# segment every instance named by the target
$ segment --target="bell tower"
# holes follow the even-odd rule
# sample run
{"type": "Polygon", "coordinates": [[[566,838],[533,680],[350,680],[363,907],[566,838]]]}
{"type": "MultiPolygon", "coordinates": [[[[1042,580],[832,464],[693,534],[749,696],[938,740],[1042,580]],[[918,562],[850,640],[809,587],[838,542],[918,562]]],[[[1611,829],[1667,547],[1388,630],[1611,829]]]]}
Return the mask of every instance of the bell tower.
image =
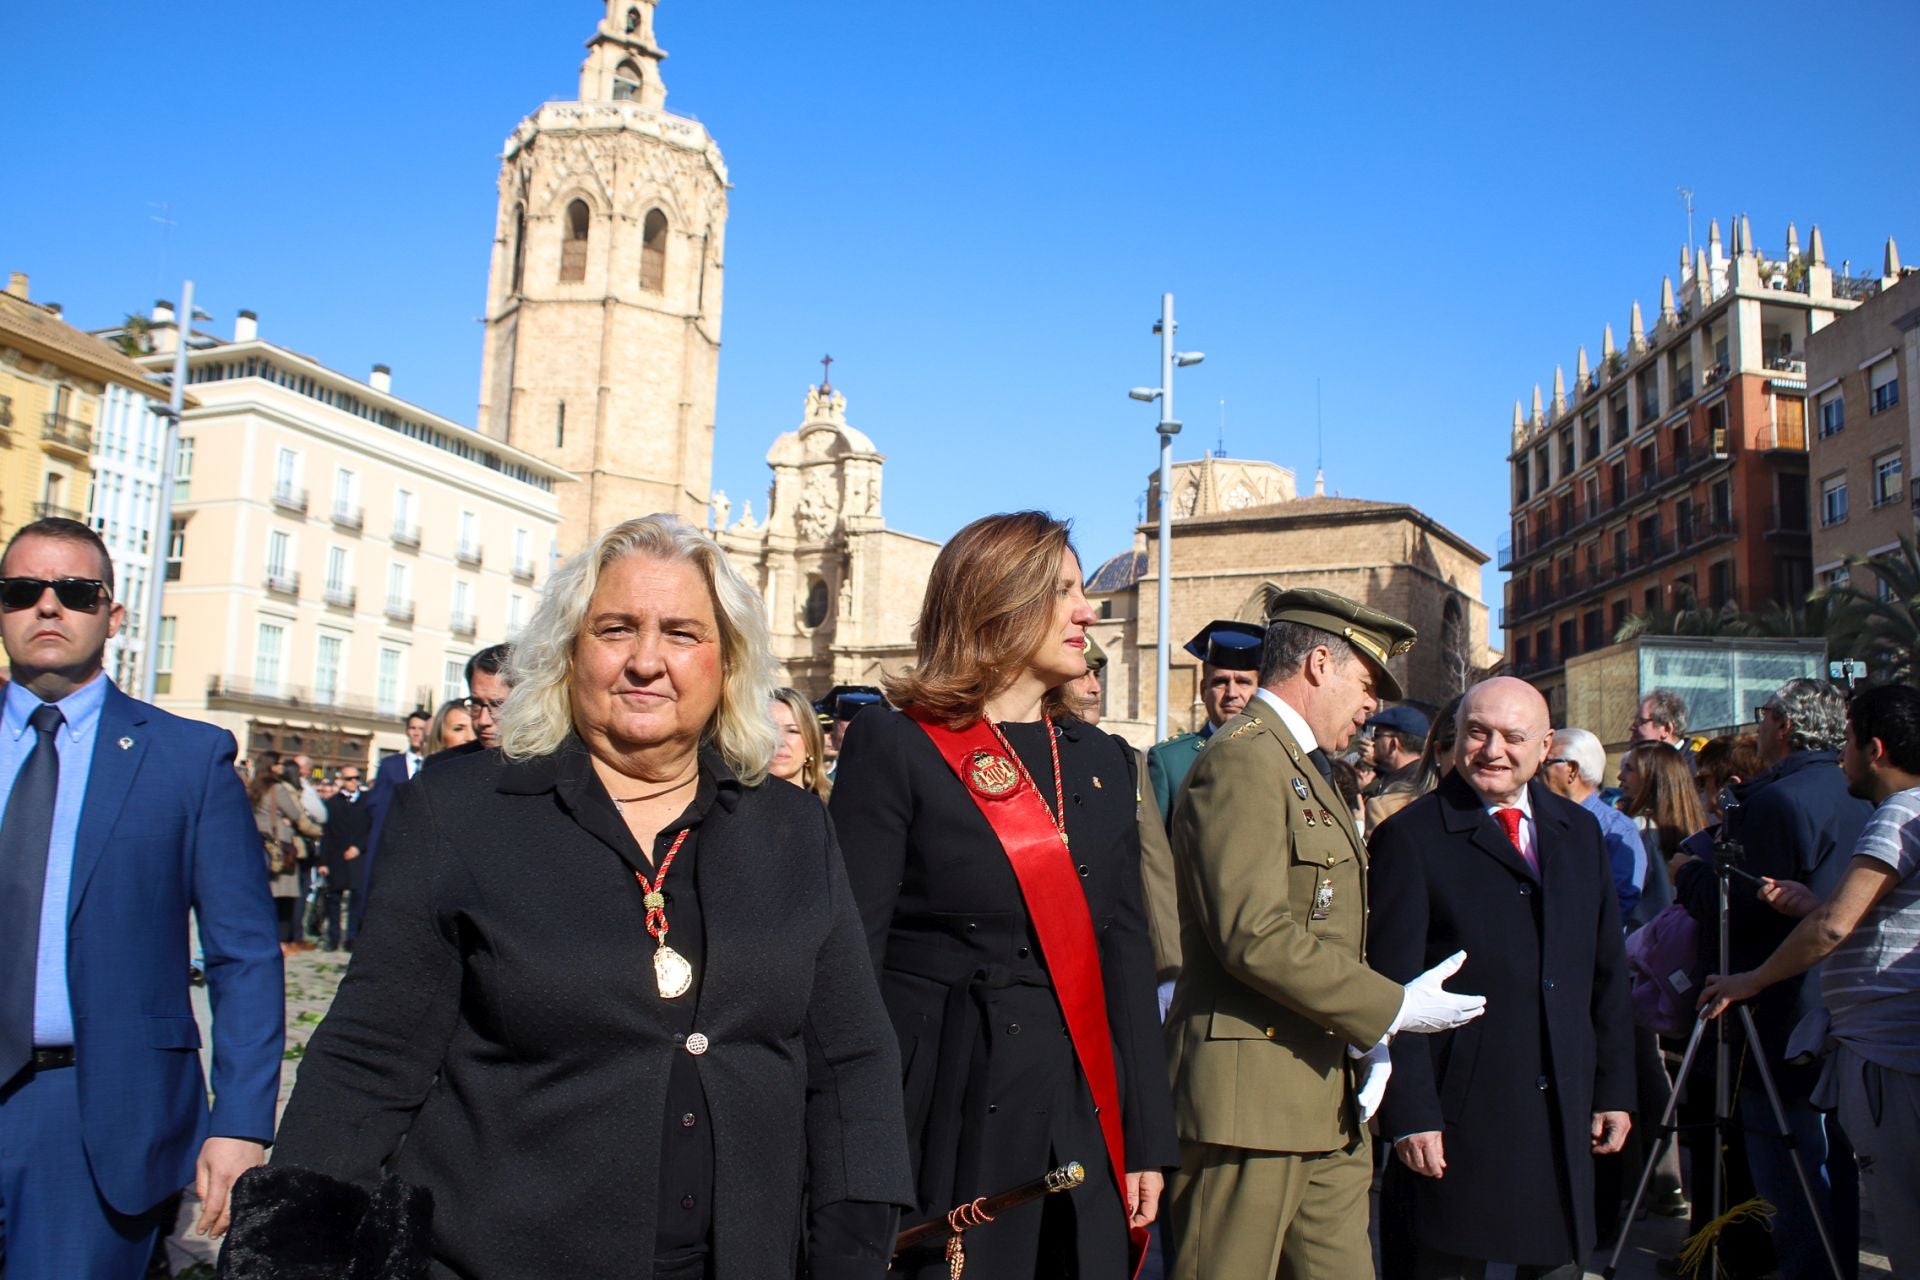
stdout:
{"type": "Polygon", "coordinates": [[[502,150],[496,230],[487,295],[479,422],[481,431],[572,472],[579,483],[561,487],[561,551],[570,554],[602,529],[632,516],[666,510],[703,524],[709,497],[720,331],[727,174],[721,152],[700,123],[666,112],[661,50],[654,37],[655,0],[607,0],[605,15],[588,41],[577,102],[549,102],[517,126],[502,150]]]}

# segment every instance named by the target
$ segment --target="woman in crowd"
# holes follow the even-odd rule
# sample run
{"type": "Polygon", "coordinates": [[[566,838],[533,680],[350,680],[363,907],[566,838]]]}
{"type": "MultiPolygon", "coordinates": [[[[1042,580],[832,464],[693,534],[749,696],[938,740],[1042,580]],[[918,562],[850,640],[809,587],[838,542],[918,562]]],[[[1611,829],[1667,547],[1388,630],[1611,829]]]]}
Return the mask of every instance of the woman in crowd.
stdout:
{"type": "MultiPolygon", "coordinates": [[[[1086,627],[1094,621],[1066,525],[1040,512],[983,517],[958,533],[936,558],[916,628],[917,665],[887,686],[894,705],[862,711],[845,737],[831,806],[904,1062],[907,1126],[922,1218],[1022,1183],[1072,1159],[1084,1164],[1087,1181],[1078,1190],[1010,1211],[965,1240],[970,1273],[1001,1280],[1123,1277],[1157,1212],[1164,1168],[1178,1161],[1140,884],[1134,750],[1072,716],[1065,686],[1086,669],[1086,627]]],[[[935,1253],[901,1258],[900,1273],[945,1278],[948,1265],[935,1253]]]]}
{"type": "Polygon", "coordinates": [[[1682,843],[1707,825],[1694,778],[1680,752],[1665,742],[1645,742],[1632,745],[1623,758],[1620,774],[1625,795],[1624,810],[1638,822],[1649,863],[1641,896],[1649,915],[1672,901],[1671,878],[1675,861],[1683,856],[1682,843]]]}
{"type": "Polygon", "coordinates": [[[473,741],[476,736],[469,711],[461,700],[442,702],[430,725],[423,754],[429,755],[473,741]]]}
{"type": "Polygon", "coordinates": [[[247,788],[267,865],[278,922],[283,956],[301,948],[299,871],[300,839],[320,837],[322,829],[308,816],[297,793],[277,769],[263,763],[257,766],[247,788]]]}
{"type": "MultiPolygon", "coordinates": [[[[675,516],[649,516],[614,527],[555,573],[513,651],[514,687],[502,713],[502,747],[423,772],[398,798],[384,834],[381,909],[371,914],[330,1014],[308,1047],[267,1174],[286,1165],[369,1186],[383,1173],[431,1193],[433,1274],[477,1278],[632,1275],[660,1280],[750,1280],[793,1275],[802,1256],[811,1277],[884,1278],[900,1207],[912,1203],[896,1054],[827,812],[812,796],[765,782],[775,748],[769,635],[759,599],[707,535],[675,516]]],[[[235,1237],[275,1236],[238,1222],[235,1237]]]]}
{"type": "Polygon", "coordinates": [[[776,689],[769,707],[777,733],[778,746],[768,769],[771,776],[797,785],[826,801],[832,788],[824,764],[824,738],[815,709],[799,691],[789,687],[776,689]]]}

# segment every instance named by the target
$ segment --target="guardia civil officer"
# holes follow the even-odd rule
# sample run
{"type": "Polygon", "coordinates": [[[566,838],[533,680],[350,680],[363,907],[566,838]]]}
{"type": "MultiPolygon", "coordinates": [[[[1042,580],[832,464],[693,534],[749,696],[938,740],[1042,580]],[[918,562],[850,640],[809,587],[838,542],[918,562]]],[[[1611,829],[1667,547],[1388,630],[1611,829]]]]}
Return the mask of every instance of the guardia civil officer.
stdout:
{"type": "Polygon", "coordinates": [[[1387,663],[1413,646],[1416,631],[1406,624],[1327,590],[1273,588],[1266,614],[1258,690],[1245,712],[1221,726],[1195,763],[1172,827],[1184,957],[1166,1026],[1182,1162],[1171,1183],[1174,1274],[1177,1278],[1361,1276],[1374,1273],[1367,1228],[1371,1169],[1364,1124],[1385,1089],[1388,1035],[1451,1028],[1479,1015],[1485,1000],[1447,994],[1439,985],[1460,961],[1456,956],[1403,987],[1368,968],[1365,958],[1366,852],[1329,775],[1328,753],[1342,750],[1382,699],[1404,696],[1387,663]]]}
{"type": "Polygon", "coordinates": [[[1181,787],[1198,756],[1216,729],[1246,707],[1256,688],[1263,628],[1260,624],[1230,620],[1217,620],[1210,622],[1184,646],[1185,651],[1202,660],[1201,697],[1208,721],[1199,731],[1180,733],[1152,748],[1148,754],[1149,776],[1159,814],[1170,826],[1181,787]]]}

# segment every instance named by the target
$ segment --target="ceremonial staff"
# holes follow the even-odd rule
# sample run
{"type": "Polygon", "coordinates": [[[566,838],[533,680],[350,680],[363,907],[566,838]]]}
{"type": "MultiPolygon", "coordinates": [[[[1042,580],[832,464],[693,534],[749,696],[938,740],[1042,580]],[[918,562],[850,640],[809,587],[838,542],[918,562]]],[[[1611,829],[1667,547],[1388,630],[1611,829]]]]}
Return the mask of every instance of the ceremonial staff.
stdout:
{"type": "Polygon", "coordinates": [[[943,1219],[935,1219],[903,1230],[896,1236],[895,1256],[945,1233],[947,1237],[946,1252],[951,1280],[960,1280],[964,1272],[965,1260],[962,1235],[965,1231],[992,1221],[999,1214],[1054,1193],[1073,1190],[1085,1180],[1085,1170],[1079,1162],[1072,1161],[1040,1177],[998,1194],[979,1198],[950,1210],[943,1219]]]}

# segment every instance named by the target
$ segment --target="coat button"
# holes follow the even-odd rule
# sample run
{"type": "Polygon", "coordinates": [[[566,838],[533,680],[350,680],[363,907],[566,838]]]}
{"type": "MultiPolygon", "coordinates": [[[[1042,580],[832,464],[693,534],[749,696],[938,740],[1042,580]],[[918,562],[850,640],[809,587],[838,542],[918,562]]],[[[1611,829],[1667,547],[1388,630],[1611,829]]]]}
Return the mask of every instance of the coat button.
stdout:
{"type": "Polygon", "coordinates": [[[1536,1078],[1536,1088],[1541,1091],[1546,1091],[1549,1087],[1549,1082],[1547,1076],[1541,1075],[1536,1078]]]}
{"type": "Polygon", "coordinates": [[[682,1128],[694,1128],[697,1122],[694,1113],[684,1113],[681,1119],[682,1128]]]}
{"type": "Polygon", "coordinates": [[[1028,958],[1030,954],[1030,947],[1023,945],[1017,949],[1017,955],[1021,958],[1028,958]]]}
{"type": "Polygon", "coordinates": [[[685,1048],[688,1053],[695,1056],[703,1055],[709,1049],[709,1039],[702,1033],[695,1032],[686,1039],[685,1048]]]}
{"type": "Polygon", "coordinates": [[[1520,896],[1528,896],[1530,893],[1530,886],[1526,884],[1522,884],[1519,888],[1520,896]]]}
{"type": "Polygon", "coordinates": [[[990,1114],[996,1114],[998,1109],[996,1104],[989,1104],[986,1111],[990,1114]]]}
{"type": "Polygon", "coordinates": [[[1090,867],[1086,864],[1079,864],[1078,869],[1079,875],[1083,878],[1090,876],[1090,867]]]}
{"type": "Polygon", "coordinates": [[[695,1197],[689,1194],[683,1197],[680,1203],[682,1208],[686,1210],[691,1210],[695,1208],[696,1202],[695,1197]]]}
{"type": "Polygon", "coordinates": [[[1543,985],[1545,989],[1550,991],[1555,988],[1555,980],[1551,978],[1547,978],[1543,980],[1543,985]]]}
{"type": "Polygon", "coordinates": [[[1276,1037],[1277,1032],[1275,1027],[1269,1026],[1264,1030],[1265,1037],[1270,1040],[1276,1037]]]}
{"type": "Polygon", "coordinates": [[[1021,1030],[1020,1024],[1016,1023],[1009,1023],[1006,1029],[1006,1034],[1010,1036],[1015,1036],[1020,1034],[1021,1030]]]}
{"type": "Polygon", "coordinates": [[[966,931],[970,933],[977,932],[978,926],[976,922],[971,922],[971,921],[966,924],[966,931]]]}

